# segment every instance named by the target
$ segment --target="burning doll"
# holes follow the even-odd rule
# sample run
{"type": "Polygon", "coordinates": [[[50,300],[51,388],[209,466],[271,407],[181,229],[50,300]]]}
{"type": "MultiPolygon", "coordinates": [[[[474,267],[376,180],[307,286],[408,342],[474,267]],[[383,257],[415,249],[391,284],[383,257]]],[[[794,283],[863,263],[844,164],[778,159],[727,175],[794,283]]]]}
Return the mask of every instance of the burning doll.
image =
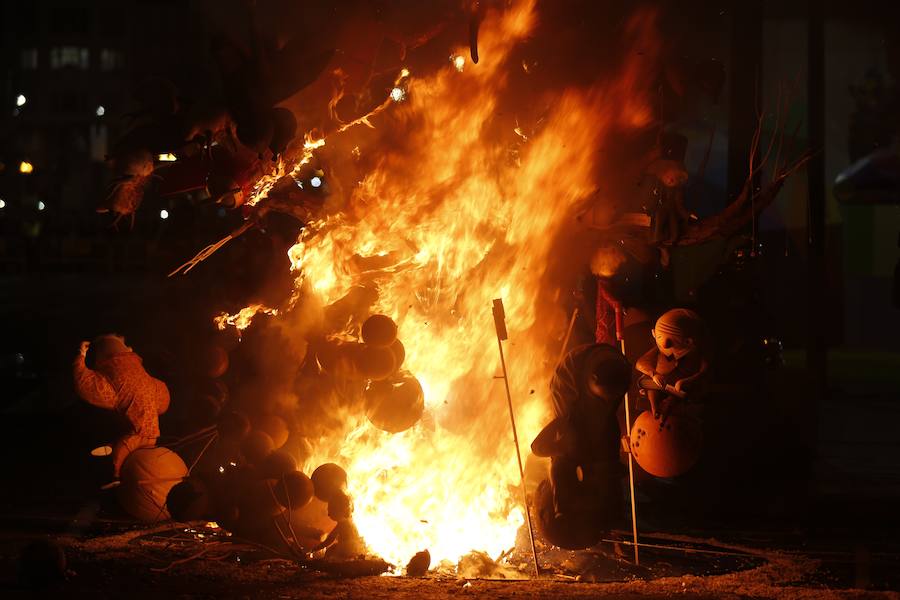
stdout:
{"type": "Polygon", "coordinates": [[[125,416],[131,429],[115,442],[112,448],[112,456],[114,477],[118,479],[121,466],[130,453],[139,448],[155,446],[160,433],[158,416],[168,409],[170,397],[165,383],[150,376],[142,366],[142,360],[130,347],[126,346],[122,337],[113,334],[98,336],[93,342],[83,342],[73,364],[74,385],[77,393],[83,400],[97,407],[115,411],[125,416]]]}
{"type": "Polygon", "coordinates": [[[366,554],[366,546],[352,519],[353,505],[349,496],[344,491],[336,491],[331,497],[328,503],[328,517],[336,521],[336,525],[323,541],[312,550],[315,551],[326,549],[326,558],[338,560],[346,560],[353,559],[366,554]]]}
{"type": "Polygon", "coordinates": [[[659,317],[652,332],[657,344],[637,361],[636,369],[645,375],[639,384],[647,393],[653,415],[658,418],[669,414],[676,406],[683,407],[683,402],[698,392],[698,388],[708,370],[705,326],[699,315],[688,309],[679,308],[670,310],[659,317]]]}
{"type": "Polygon", "coordinates": [[[535,455],[551,458],[550,480],[540,483],[535,495],[535,506],[541,531],[552,544],[569,549],[580,549],[595,545],[621,511],[619,446],[620,432],[616,413],[631,381],[631,367],[619,351],[610,345],[596,344],[577,348],[570,352],[556,371],[550,385],[555,418],[537,437],[531,445],[535,455]]]}

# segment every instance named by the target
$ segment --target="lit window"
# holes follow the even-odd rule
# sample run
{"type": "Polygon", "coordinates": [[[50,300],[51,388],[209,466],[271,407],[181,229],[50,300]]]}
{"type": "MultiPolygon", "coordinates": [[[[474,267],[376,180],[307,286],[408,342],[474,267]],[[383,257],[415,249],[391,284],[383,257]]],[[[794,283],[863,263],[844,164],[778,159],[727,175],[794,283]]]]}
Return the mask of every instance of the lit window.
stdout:
{"type": "Polygon", "coordinates": [[[38,50],[34,48],[30,48],[28,49],[23,49],[20,54],[20,65],[23,70],[34,70],[38,68],[38,50]]]}
{"type": "Polygon", "coordinates": [[[177,158],[174,154],[170,153],[166,153],[162,154],[158,154],[158,160],[162,162],[173,162],[177,160],[177,158]]]}
{"type": "Polygon", "coordinates": [[[68,67],[74,67],[80,69],[88,69],[90,62],[90,56],[88,48],[72,46],[52,47],[50,53],[50,65],[52,69],[58,69],[68,67]]]}
{"type": "Polygon", "coordinates": [[[100,54],[100,67],[102,71],[110,71],[122,68],[124,64],[124,59],[122,53],[116,50],[106,48],[102,48],[100,54]]]}

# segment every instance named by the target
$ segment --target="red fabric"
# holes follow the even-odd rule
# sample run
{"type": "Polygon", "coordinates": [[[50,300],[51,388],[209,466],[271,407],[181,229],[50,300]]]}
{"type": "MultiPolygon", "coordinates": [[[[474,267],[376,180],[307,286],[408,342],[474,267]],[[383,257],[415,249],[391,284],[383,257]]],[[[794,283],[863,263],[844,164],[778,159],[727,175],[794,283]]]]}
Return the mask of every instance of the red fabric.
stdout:
{"type": "Polygon", "coordinates": [[[605,344],[617,346],[615,301],[609,297],[598,279],[597,290],[595,342],[599,344],[605,344]]]}
{"type": "Polygon", "coordinates": [[[141,358],[132,351],[112,356],[98,363],[94,371],[86,367],[83,356],[79,354],[73,363],[73,374],[76,391],[81,398],[92,405],[119,412],[127,418],[133,429],[132,433],[144,438],[158,438],[159,432],[158,415],[164,413],[168,408],[170,399],[168,389],[163,382],[150,376],[143,367],[141,358]]]}

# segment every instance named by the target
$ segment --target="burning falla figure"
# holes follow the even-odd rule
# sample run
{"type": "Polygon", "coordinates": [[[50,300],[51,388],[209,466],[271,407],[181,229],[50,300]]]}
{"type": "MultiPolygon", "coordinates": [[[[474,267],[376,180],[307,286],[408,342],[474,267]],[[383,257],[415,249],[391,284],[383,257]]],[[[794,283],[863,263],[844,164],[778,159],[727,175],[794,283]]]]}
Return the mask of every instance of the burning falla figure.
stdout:
{"type": "Polygon", "coordinates": [[[620,479],[622,472],[619,456],[620,429],[617,418],[617,410],[631,382],[631,367],[623,355],[614,347],[602,344],[578,347],[569,353],[556,371],[550,385],[555,419],[533,440],[532,450],[536,456],[551,457],[550,479],[539,483],[534,500],[539,528],[550,543],[566,549],[580,549],[594,546],[622,513],[620,479]]]}
{"type": "Polygon", "coordinates": [[[366,554],[367,548],[352,519],[353,505],[351,498],[341,489],[332,494],[328,503],[328,516],[337,524],[321,543],[312,550],[314,552],[326,549],[326,558],[338,560],[347,560],[357,558],[366,554]]]}
{"type": "Polygon", "coordinates": [[[654,417],[663,418],[672,411],[684,409],[686,401],[697,394],[699,385],[704,379],[709,367],[706,345],[705,325],[699,315],[688,309],[678,308],[670,310],[659,317],[652,332],[656,345],[637,361],[636,369],[644,375],[640,382],[640,387],[646,391],[654,417]]]}
{"type": "Polygon", "coordinates": [[[93,342],[83,341],[73,364],[74,385],[78,396],[92,405],[117,412],[125,417],[129,423],[131,429],[112,445],[113,475],[117,480],[122,465],[129,454],[139,448],[154,446],[160,434],[158,417],[168,409],[170,397],[165,383],[149,375],[143,367],[141,358],[130,347],[126,346],[122,337],[112,334],[98,336],[93,342]]]}

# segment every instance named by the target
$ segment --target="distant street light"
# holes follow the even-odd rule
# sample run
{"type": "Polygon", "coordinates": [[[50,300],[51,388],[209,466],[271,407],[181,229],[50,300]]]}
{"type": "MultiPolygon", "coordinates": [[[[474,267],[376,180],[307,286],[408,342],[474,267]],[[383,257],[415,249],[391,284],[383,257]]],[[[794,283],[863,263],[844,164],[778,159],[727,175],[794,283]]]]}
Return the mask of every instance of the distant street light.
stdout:
{"type": "Polygon", "coordinates": [[[105,110],[104,106],[100,105],[96,108],[95,114],[96,112],[96,116],[100,117],[104,116],[105,112],[105,110]]]}
{"type": "Polygon", "coordinates": [[[19,94],[16,98],[16,107],[20,107],[24,106],[27,102],[27,98],[23,94],[19,94]]]}
{"type": "Polygon", "coordinates": [[[19,172],[23,174],[29,174],[34,171],[34,167],[31,162],[25,161],[21,161],[19,167],[19,172]]]}
{"type": "Polygon", "coordinates": [[[37,209],[40,211],[41,211],[45,210],[46,206],[43,201],[38,201],[37,205],[37,209]]]}
{"type": "Polygon", "coordinates": [[[0,209],[2,209],[6,207],[6,203],[5,200],[1,199],[0,200],[0,209]]]}
{"type": "Polygon", "coordinates": [[[162,209],[159,214],[160,218],[161,219],[165,220],[169,217],[169,213],[166,209],[162,209]]]}

